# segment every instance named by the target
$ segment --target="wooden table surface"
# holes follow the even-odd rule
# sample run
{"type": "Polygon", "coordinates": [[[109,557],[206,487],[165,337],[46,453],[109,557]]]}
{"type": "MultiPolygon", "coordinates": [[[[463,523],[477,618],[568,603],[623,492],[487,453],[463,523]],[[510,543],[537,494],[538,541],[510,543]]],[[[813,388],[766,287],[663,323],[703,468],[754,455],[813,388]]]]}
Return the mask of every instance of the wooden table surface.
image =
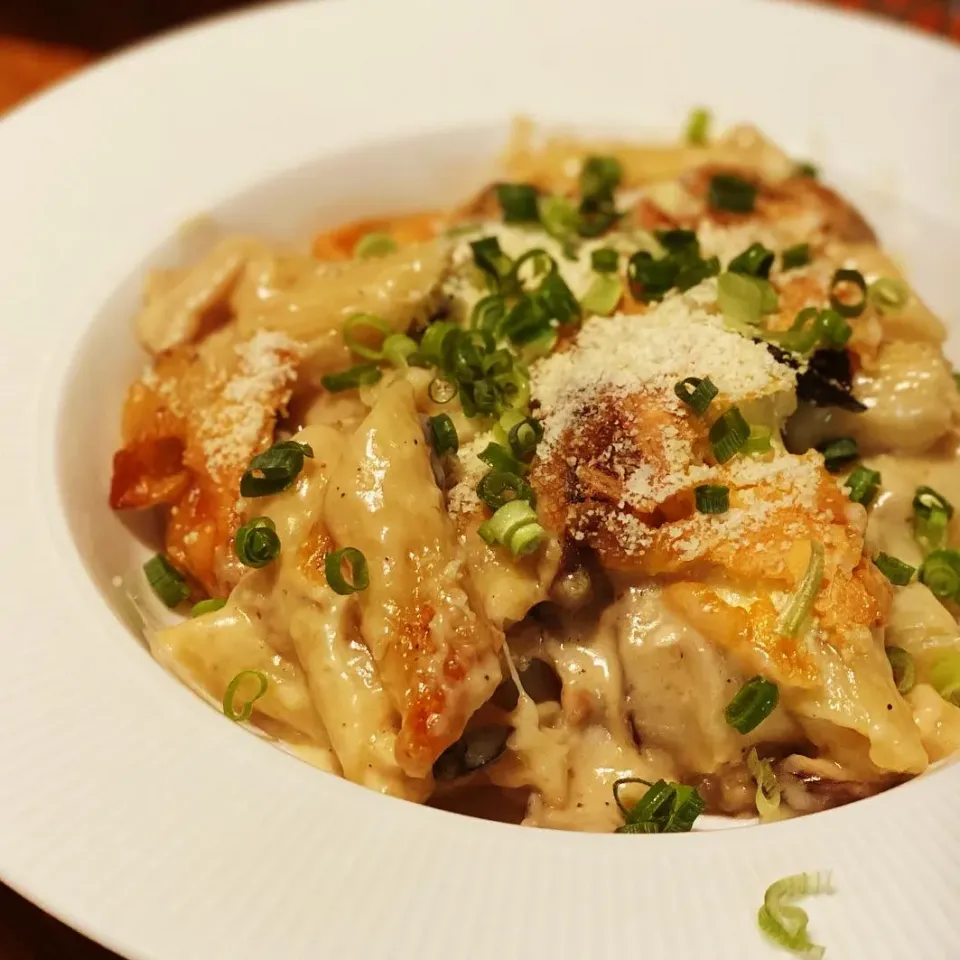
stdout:
{"type": "MultiPolygon", "coordinates": [[[[93,943],[57,921],[0,883],[0,960],[119,960],[115,954],[93,943]]],[[[9,37],[0,36],[0,112],[11,108],[35,93],[80,69],[93,59],[93,55],[80,50],[9,37]]],[[[869,11],[909,21],[924,30],[944,34],[960,41],[960,0],[831,0],[838,6],[869,11]]]]}

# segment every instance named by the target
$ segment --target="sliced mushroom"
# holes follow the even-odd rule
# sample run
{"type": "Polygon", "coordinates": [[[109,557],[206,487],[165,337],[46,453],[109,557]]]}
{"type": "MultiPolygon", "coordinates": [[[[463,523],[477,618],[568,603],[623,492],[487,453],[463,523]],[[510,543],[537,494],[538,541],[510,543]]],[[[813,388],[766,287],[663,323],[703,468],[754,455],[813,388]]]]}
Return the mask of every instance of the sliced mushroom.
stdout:
{"type": "MultiPolygon", "coordinates": [[[[518,666],[518,676],[525,692],[535,703],[560,702],[562,687],[562,681],[551,664],[538,657],[534,657],[527,664],[518,666]]],[[[490,699],[493,704],[508,712],[515,710],[519,700],[519,694],[512,678],[508,675],[498,686],[490,699]]]]}
{"type": "Polygon", "coordinates": [[[504,725],[488,725],[467,730],[460,739],[445,750],[433,764],[433,777],[439,781],[450,781],[466,776],[499,759],[505,751],[508,738],[512,732],[512,728],[504,725]]]}
{"type": "Polygon", "coordinates": [[[788,757],[778,765],[777,772],[784,800],[797,814],[816,812],[839,806],[877,794],[905,781],[907,777],[891,775],[873,780],[862,780],[846,779],[836,765],[827,761],[805,757],[795,754],[788,757]]]}

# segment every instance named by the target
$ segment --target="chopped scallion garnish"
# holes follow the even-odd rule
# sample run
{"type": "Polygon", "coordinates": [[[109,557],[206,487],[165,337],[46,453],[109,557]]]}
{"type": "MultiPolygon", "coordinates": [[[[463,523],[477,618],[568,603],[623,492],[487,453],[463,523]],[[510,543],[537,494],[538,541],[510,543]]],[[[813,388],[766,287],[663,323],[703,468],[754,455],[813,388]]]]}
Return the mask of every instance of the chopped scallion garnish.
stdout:
{"type": "Polygon", "coordinates": [[[718,389],[709,378],[688,377],[676,384],[674,390],[677,397],[684,403],[692,408],[698,415],[702,416],[719,393],[718,389]]]}
{"type": "Polygon", "coordinates": [[[742,451],[743,455],[763,455],[769,453],[772,449],[772,432],[771,428],[765,426],[751,425],[749,435],[743,446],[742,451]]]}
{"type": "Polygon", "coordinates": [[[704,484],[696,487],[694,491],[696,508],[698,512],[705,514],[719,514],[726,513],[729,509],[729,488],[725,486],[704,484]]]}
{"type": "Polygon", "coordinates": [[[190,596],[190,590],[183,577],[162,554],[157,554],[143,565],[143,569],[148,582],[161,601],[169,608],[173,608],[190,596]]]}
{"type": "Polygon", "coordinates": [[[900,312],[910,300],[910,287],[902,280],[894,278],[879,278],[868,286],[868,297],[881,313],[888,314],[900,312]]]}
{"type": "Polygon", "coordinates": [[[614,313],[624,294],[624,286],[620,278],[613,273],[596,276],[581,301],[581,305],[585,313],[600,316],[609,316],[614,313]]]}
{"type": "Polygon", "coordinates": [[[753,325],[759,323],[765,313],[775,309],[777,305],[777,295],[771,284],[766,280],[738,273],[726,272],[719,277],[717,285],[717,303],[725,318],[735,322],[753,325]]]}
{"type": "Polygon", "coordinates": [[[619,254],[615,249],[608,247],[593,250],[591,254],[591,265],[594,270],[600,273],[611,273],[617,271],[619,263],[619,254]]]}
{"type": "Polygon", "coordinates": [[[719,464],[724,464],[740,451],[749,436],[750,430],[749,426],[736,406],[732,406],[719,417],[710,428],[709,435],[709,440],[715,458],[719,464]]]}
{"type": "Polygon", "coordinates": [[[724,713],[727,723],[744,735],[754,729],[773,712],[779,702],[779,691],[777,685],[760,676],[755,676],[746,682],[728,704],[724,713]]]}
{"type": "Polygon", "coordinates": [[[776,818],[779,810],[781,795],[781,789],[776,775],[770,761],[760,758],[755,747],[751,748],[747,756],[747,768],[757,785],[755,797],[755,804],[760,820],[764,822],[776,818]]]}
{"type": "Polygon", "coordinates": [[[677,783],[669,783],[662,779],[654,783],[638,778],[629,777],[616,780],[613,786],[614,799],[624,817],[625,823],[615,831],[622,834],[638,833],[645,834],[689,832],[697,818],[704,812],[705,804],[695,788],[677,783]],[[648,789],[640,800],[630,808],[626,807],[620,798],[620,791],[626,784],[644,784],[648,789]]]}
{"type": "Polygon", "coordinates": [[[690,112],[685,132],[685,137],[688,144],[695,146],[705,146],[708,141],[711,122],[711,114],[706,108],[696,108],[690,112]]]}
{"type": "Polygon", "coordinates": [[[195,618],[222,609],[227,603],[226,599],[220,598],[211,598],[199,602],[194,605],[191,610],[191,617],[195,618]]]}
{"type": "Polygon", "coordinates": [[[939,549],[928,554],[920,568],[919,578],[931,591],[937,597],[942,600],[955,600],[960,599],[960,551],[953,549],[939,549]]]}
{"type": "Polygon", "coordinates": [[[811,556],[797,591],[782,614],[777,626],[778,631],[782,636],[791,637],[797,634],[810,614],[823,581],[825,561],[825,553],[823,545],[816,541],[811,541],[811,556]]]}
{"type": "Polygon", "coordinates": [[[365,590],[369,585],[369,573],[366,559],[364,555],[358,548],[347,547],[330,553],[325,556],[324,565],[325,576],[330,587],[339,595],[348,595],[365,590]],[[344,566],[349,567],[349,580],[344,573],[344,566]]]}
{"type": "Polygon", "coordinates": [[[852,502],[859,503],[868,506],[874,498],[881,482],[881,474],[877,471],[858,465],[847,478],[844,485],[852,502]]]}
{"type": "Polygon", "coordinates": [[[374,315],[361,313],[353,315],[346,320],[343,327],[343,334],[345,342],[352,352],[368,360],[380,360],[384,358],[383,344],[386,338],[393,333],[393,328],[384,320],[374,315]],[[358,339],[357,332],[366,329],[376,331],[379,335],[380,347],[372,347],[358,339]]]}
{"type": "Polygon", "coordinates": [[[763,279],[767,279],[773,264],[775,253],[760,243],[754,243],[730,262],[727,268],[729,272],[763,279]]]}
{"type": "Polygon", "coordinates": [[[256,702],[268,691],[268,679],[265,673],[259,670],[244,670],[235,675],[226,687],[222,703],[223,713],[231,720],[235,722],[244,722],[251,716],[256,702]],[[239,706],[235,705],[238,689],[246,680],[256,680],[258,685],[257,691],[246,699],[240,702],[239,706]]]}
{"type": "Polygon", "coordinates": [[[340,392],[376,383],[382,378],[382,372],[375,364],[361,364],[340,372],[325,375],[321,377],[321,383],[329,392],[340,392]]]}
{"type": "Polygon", "coordinates": [[[519,183],[501,183],[496,186],[496,193],[506,223],[522,223],[535,222],[539,221],[538,200],[538,190],[534,185],[519,183]]]}
{"type": "Polygon", "coordinates": [[[471,328],[485,330],[494,335],[507,314],[507,308],[505,298],[498,294],[493,294],[483,298],[476,303],[471,312],[470,321],[471,328]]]}
{"type": "Polygon", "coordinates": [[[476,489],[477,496],[486,506],[495,511],[507,503],[514,500],[525,500],[534,508],[536,501],[535,493],[532,488],[521,478],[515,474],[502,471],[491,471],[481,478],[476,489]]]}
{"type": "Polygon", "coordinates": [[[757,189],[754,184],[738,176],[730,174],[715,174],[710,180],[707,195],[709,205],[716,210],[745,214],[753,212],[757,193],[757,189]]]}
{"type": "Polygon", "coordinates": [[[383,341],[383,358],[398,368],[407,365],[408,361],[417,351],[417,344],[413,339],[404,334],[392,334],[383,341]]]}
{"type": "Polygon", "coordinates": [[[815,164],[809,161],[797,161],[795,168],[796,175],[807,177],[815,180],[819,175],[819,167],[815,164]]]}
{"type": "Polygon", "coordinates": [[[834,273],[829,290],[829,299],[832,308],[842,316],[848,318],[854,318],[860,315],[865,308],[867,300],[867,283],[861,272],[854,269],[839,269],[834,273]],[[851,301],[848,290],[851,286],[856,288],[859,292],[858,298],[851,301]]]}
{"type": "Polygon", "coordinates": [[[945,545],[948,526],[954,512],[954,507],[942,494],[927,486],[920,486],[916,491],[912,502],[914,535],[925,551],[937,550],[945,545]]]}
{"type": "Polygon", "coordinates": [[[783,251],[781,255],[781,266],[784,271],[795,269],[808,265],[811,261],[810,249],[808,243],[802,243],[789,248],[783,251]]]}
{"type": "Polygon", "coordinates": [[[808,960],[820,960],[824,953],[824,948],[813,943],[810,939],[807,930],[809,919],[806,911],[790,902],[801,896],[833,892],[829,873],[812,874],[806,873],[787,877],[772,884],[766,891],[764,902],[758,913],[758,926],[763,933],[779,946],[797,954],[808,960]]]}
{"type": "Polygon", "coordinates": [[[366,234],[357,241],[353,253],[356,258],[367,258],[384,256],[397,250],[397,242],[388,234],[377,232],[372,232],[366,234]]]}
{"type": "Polygon", "coordinates": [[[916,572],[916,568],[896,558],[885,553],[879,553],[873,562],[891,584],[901,586],[908,584],[916,572]]]}
{"type": "Polygon", "coordinates": [[[489,236],[470,243],[475,265],[489,277],[497,290],[506,285],[512,273],[513,265],[511,259],[502,252],[498,238],[494,236],[489,236]]]}
{"type": "Polygon", "coordinates": [[[242,476],[239,489],[242,497],[253,498],[271,495],[281,492],[290,486],[303,469],[305,458],[313,458],[314,454],[310,445],[290,440],[276,443],[252,459],[247,470],[242,476]]]}
{"type": "Polygon", "coordinates": [[[886,648],[886,655],[890,664],[895,684],[899,693],[904,696],[912,690],[916,682],[916,670],[914,660],[911,654],[901,647],[893,646],[886,648]]]}
{"type": "Polygon", "coordinates": [[[940,696],[957,706],[960,706],[960,651],[948,650],[941,654],[931,666],[929,674],[929,681],[940,696]]]}
{"type": "Polygon", "coordinates": [[[246,567],[261,568],[272,562],[280,553],[281,545],[274,521],[267,517],[262,516],[254,518],[239,528],[236,534],[234,544],[237,557],[246,567]]]}
{"type": "Polygon", "coordinates": [[[510,451],[500,444],[490,442],[477,457],[494,470],[519,475],[525,474],[527,470],[526,465],[515,457],[510,451]]]}
{"type": "Polygon", "coordinates": [[[848,464],[857,459],[859,455],[856,440],[850,437],[843,437],[821,443],[817,447],[824,457],[826,469],[832,473],[841,470],[848,464]]]}
{"type": "Polygon", "coordinates": [[[537,445],[543,436],[544,430],[540,421],[532,417],[527,417],[518,422],[511,427],[508,434],[508,445],[513,455],[523,462],[529,461],[535,452],[537,445]]]}
{"type": "Polygon", "coordinates": [[[459,448],[459,440],[457,432],[452,420],[445,412],[428,418],[428,423],[432,445],[437,455],[442,456],[447,453],[456,453],[459,448]]]}
{"type": "Polygon", "coordinates": [[[522,556],[533,552],[539,547],[546,535],[546,531],[537,521],[537,515],[527,500],[514,499],[505,503],[497,509],[493,516],[480,525],[477,532],[485,542],[491,545],[499,543],[507,547],[514,556],[522,556]]]}

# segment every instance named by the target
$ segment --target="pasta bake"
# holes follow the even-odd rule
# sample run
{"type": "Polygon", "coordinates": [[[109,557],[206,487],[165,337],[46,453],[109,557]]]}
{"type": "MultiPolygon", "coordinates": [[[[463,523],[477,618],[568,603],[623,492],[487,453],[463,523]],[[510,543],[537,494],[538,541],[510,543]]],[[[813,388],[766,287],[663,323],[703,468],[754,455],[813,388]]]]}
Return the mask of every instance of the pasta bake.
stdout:
{"type": "Polygon", "coordinates": [[[960,747],[960,553],[953,504],[960,495],[956,450],[960,393],[941,348],[946,333],[858,212],[798,162],[748,126],[711,136],[708,114],[696,111],[681,143],[584,142],[517,126],[500,178],[458,207],[354,222],[317,235],[306,253],[243,236],[221,240],[193,265],[150,275],[135,328],[151,360],[127,394],[109,499],[114,509],[162,511],[163,549],[144,566],[150,585],[183,621],[148,635],[155,658],[224,711],[328,772],[392,796],[492,818],[552,828],[643,833],[689,831],[702,813],[773,821],[872,796],[922,773],[960,747]]]}

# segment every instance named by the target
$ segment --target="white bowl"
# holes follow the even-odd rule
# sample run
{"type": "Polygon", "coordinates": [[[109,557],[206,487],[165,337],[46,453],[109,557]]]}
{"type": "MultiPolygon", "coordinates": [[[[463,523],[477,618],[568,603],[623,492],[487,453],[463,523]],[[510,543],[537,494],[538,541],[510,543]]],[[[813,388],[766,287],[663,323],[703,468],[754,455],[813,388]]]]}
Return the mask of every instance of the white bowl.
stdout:
{"type": "Polygon", "coordinates": [[[827,177],[862,206],[935,309],[952,322],[960,320],[955,258],[960,245],[960,53],[939,42],[870,22],[780,3],[603,0],[373,3],[277,6],[170,37],[100,65],[0,123],[0,309],[5,331],[0,419],[11,463],[0,477],[4,505],[3,627],[8,679],[0,704],[0,876],[35,901],[123,954],[159,960],[336,957],[340,960],[523,957],[760,958],[772,953],[755,929],[755,914],[770,881],[801,870],[832,869],[839,893],[811,904],[812,930],[835,958],[956,958],[956,903],[960,824],[954,808],[960,770],[955,764],[878,797],[823,814],[762,828],[644,838],[569,835],[486,823],[385,799],[297,762],[226,721],[157,667],[136,636],[136,622],[113,578],[138,566],[149,534],[109,512],[106,495],[123,391],[142,363],[130,325],[144,268],[175,261],[197,238],[178,239],[178,225],[203,212],[225,228],[293,238],[341,218],[455,200],[488,173],[513,113],[638,136],[675,133],[692,104],[709,104],[723,123],[749,119],[793,151],[823,161],[827,177]]]}

